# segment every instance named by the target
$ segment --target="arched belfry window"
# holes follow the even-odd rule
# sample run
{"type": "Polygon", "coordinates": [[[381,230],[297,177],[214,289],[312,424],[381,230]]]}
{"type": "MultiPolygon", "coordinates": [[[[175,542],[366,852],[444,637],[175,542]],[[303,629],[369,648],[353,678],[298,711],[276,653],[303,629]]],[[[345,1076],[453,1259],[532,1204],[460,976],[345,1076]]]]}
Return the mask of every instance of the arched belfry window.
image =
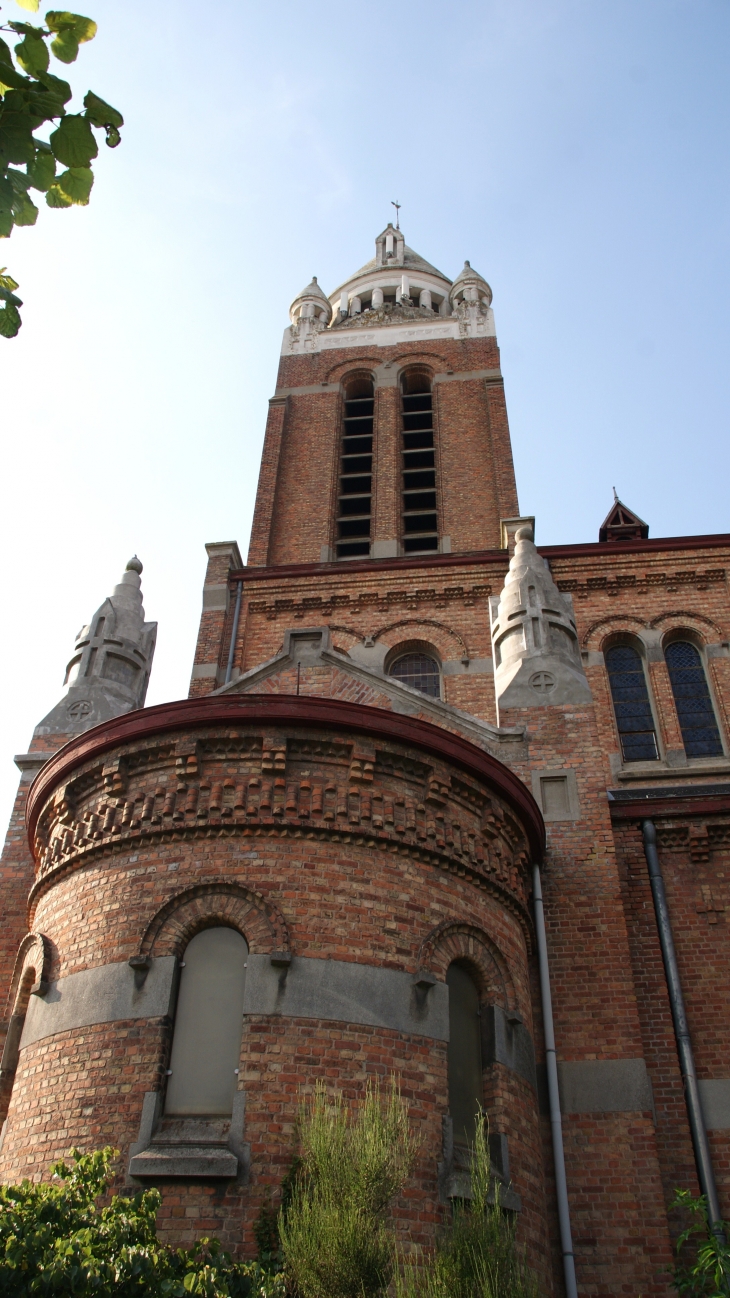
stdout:
{"type": "Polygon", "coordinates": [[[723,749],[700,653],[692,642],[678,640],[666,645],[665,655],[682,735],[685,752],[688,757],[700,757],[723,756],[723,749]]]}
{"type": "Polygon", "coordinates": [[[437,499],[432,396],[430,379],[422,372],[415,371],[404,374],[401,381],[402,399],[403,517],[403,549],[405,553],[436,551],[438,546],[437,499]]]}
{"type": "Polygon", "coordinates": [[[213,927],[198,933],[187,945],[182,963],[165,1107],[166,1115],[231,1115],[241,1046],[243,1002],[248,947],[243,937],[235,930],[225,927],[213,927]]]}
{"type": "Polygon", "coordinates": [[[365,377],[352,380],[346,385],[339,483],[336,552],[338,557],[368,556],[370,552],[371,522],[374,389],[372,379],[365,377]]]}
{"type": "Polygon", "coordinates": [[[389,674],[409,686],[430,697],[440,698],[441,694],[439,665],[437,661],[425,652],[413,651],[397,657],[390,666],[389,674]]]}
{"type": "Polygon", "coordinates": [[[606,651],[605,658],[624,761],[646,761],[659,759],[654,722],[642,659],[637,650],[629,645],[617,645],[606,651]]]}
{"type": "Polygon", "coordinates": [[[449,1110],[453,1125],[454,1143],[460,1145],[472,1145],[475,1139],[476,1119],[483,1106],[481,1039],[481,1026],[477,988],[468,970],[458,963],[452,963],[447,971],[446,980],[449,992],[449,1040],[447,1054],[449,1110]]]}

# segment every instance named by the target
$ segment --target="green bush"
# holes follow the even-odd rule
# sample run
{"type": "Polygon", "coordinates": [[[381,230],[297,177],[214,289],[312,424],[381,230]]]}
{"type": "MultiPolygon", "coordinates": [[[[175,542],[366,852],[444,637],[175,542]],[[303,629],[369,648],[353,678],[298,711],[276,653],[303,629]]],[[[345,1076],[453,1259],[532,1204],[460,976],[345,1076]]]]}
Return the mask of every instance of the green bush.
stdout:
{"type": "Polygon", "coordinates": [[[394,1080],[386,1096],[382,1096],[377,1084],[368,1086],[363,1104],[353,1112],[339,1096],[330,1099],[320,1084],[300,1117],[301,1166],[287,1210],[279,1215],[279,1232],[287,1289],[298,1298],[360,1298],[385,1293],[394,1271],[395,1239],[385,1220],[389,1204],[407,1180],[418,1148],[409,1128],[407,1110],[394,1080]]]}
{"type": "Polygon", "coordinates": [[[680,1233],[676,1245],[677,1254],[681,1255],[690,1241],[696,1244],[696,1254],[688,1266],[683,1259],[678,1262],[673,1273],[674,1286],[680,1294],[698,1298],[727,1298],[730,1292],[730,1223],[725,1222],[717,1223],[722,1233],[717,1234],[710,1231],[705,1197],[694,1198],[688,1190],[677,1190],[671,1208],[687,1208],[693,1216],[685,1230],[680,1233]],[[701,1236],[700,1241],[694,1241],[697,1235],[701,1236]]]}
{"type": "Polygon", "coordinates": [[[472,1199],[470,1205],[456,1205],[451,1222],[432,1256],[405,1261],[395,1281],[395,1298],[536,1298],[538,1292],[536,1279],[529,1270],[516,1240],[514,1219],[500,1207],[498,1186],[491,1180],[486,1118],[479,1116],[472,1156],[472,1199]]]}
{"type": "Polygon", "coordinates": [[[45,1295],[79,1298],[183,1298],[187,1295],[204,1295],[208,1298],[284,1298],[281,1279],[267,1276],[256,1263],[236,1263],[212,1240],[202,1239],[190,1249],[173,1249],[157,1240],[155,1219],[162,1198],[156,1189],[142,1190],[130,1198],[114,1195],[104,1207],[96,1202],[108,1189],[112,1176],[112,1162],[119,1152],[108,1148],[84,1156],[74,1149],[72,1166],[60,1161],[51,1167],[51,1183],[34,1184],[26,1180],[18,1185],[0,1187],[0,1292],[4,1298],[28,1298],[45,1295]]]}

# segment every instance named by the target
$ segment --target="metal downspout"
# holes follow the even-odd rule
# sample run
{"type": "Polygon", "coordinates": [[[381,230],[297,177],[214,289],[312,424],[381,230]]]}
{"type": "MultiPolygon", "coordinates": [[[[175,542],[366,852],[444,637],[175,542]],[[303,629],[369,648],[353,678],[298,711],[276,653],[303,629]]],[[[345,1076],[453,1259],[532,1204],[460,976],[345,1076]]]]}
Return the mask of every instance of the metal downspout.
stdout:
{"type": "Polygon", "coordinates": [[[237,581],[237,591],[230,645],[224,684],[228,684],[231,680],[240,613],[243,585],[243,580],[237,581]]]}
{"type": "Polygon", "coordinates": [[[555,1044],[549,971],[540,870],[539,865],[533,865],[533,893],[546,1057],[547,1078],[560,1236],[567,1298],[578,1298],[566,1176],[555,1044]]]}
{"type": "Polygon", "coordinates": [[[642,822],[643,842],[650,880],[674,1028],[676,1043],[683,1083],[696,1165],[701,1191],[706,1200],[709,1220],[714,1234],[720,1239],[724,1239],[721,1229],[715,1227],[721,1220],[721,1215],[710,1151],[700,1100],[689,1027],[686,1014],[663,877],[656,847],[656,829],[652,820],[647,819],[642,822]]]}

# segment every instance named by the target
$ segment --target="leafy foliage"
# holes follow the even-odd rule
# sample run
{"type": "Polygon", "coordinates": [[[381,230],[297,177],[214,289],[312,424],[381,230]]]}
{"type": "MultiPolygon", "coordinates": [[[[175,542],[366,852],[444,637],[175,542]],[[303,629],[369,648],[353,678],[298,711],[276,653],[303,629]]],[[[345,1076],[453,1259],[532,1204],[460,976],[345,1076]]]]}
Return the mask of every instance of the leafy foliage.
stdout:
{"type": "Polygon", "coordinates": [[[161,1200],[158,1190],[142,1190],[130,1198],[114,1195],[104,1207],[96,1202],[110,1187],[112,1162],[119,1152],[109,1148],[84,1156],[74,1149],[72,1166],[60,1161],[51,1168],[53,1183],[34,1184],[26,1180],[18,1185],[0,1187],[0,1292],[6,1298],[39,1298],[43,1295],[80,1298],[183,1298],[187,1295],[203,1295],[207,1298],[284,1298],[281,1278],[267,1276],[256,1263],[233,1262],[216,1241],[203,1239],[189,1249],[172,1249],[157,1240],[155,1219],[161,1200]]]}
{"type": "Polygon", "coordinates": [[[680,1233],[676,1245],[677,1255],[681,1255],[690,1240],[694,1242],[697,1235],[701,1236],[694,1259],[688,1266],[680,1259],[674,1271],[674,1286],[680,1294],[710,1298],[727,1298],[730,1292],[730,1222],[717,1223],[721,1231],[711,1231],[705,1197],[694,1198],[689,1190],[677,1190],[671,1208],[686,1208],[692,1215],[686,1229],[680,1233]]]}
{"type": "Polygon", "coordinates": [[[385,1218],[389,1204],[405,1183],[414,1161],[418,1146],[409,1129],[407,1110],[394,1081],[384,1097],[377,1086],[369,1084],[363,1104],[353,1112],[339,1096],[329,1098],[321,1084],[300,1117],[302,1164],[287,1211],[279,1213],[279,1233],[288,1290],[299,1298],[361,1298],[384,1293],[394,1272],[395,1242],[385,1218]]]}
{"type": "MultiPolygon", "coordinates": [[[[123,116],[91,90],[85,95],[83,112],[71,113],[66,109],[73,92],[68,82],[48,72],[51,55],[65,65],[76,61],[80,45],[94,38],[97,28],[95,21],[70,12],[47,11],[44,26],[10,20],[0,30],[22,37],[12,51],[6,41],[0,36],[0,237],[9,237],[14,227],[34,225],[39,211],[28,191],[45,192],[47,205],[55,209],[88,204],[94,179],[91,163],[99,155],[94,129],[104,130],[108,147],[115,148],[120,142],[123,116]],[[37,132],[58,121],[48,140],[38,137],[37,132]]],[[[12,302],[4,296],[5,307],[0,308],[0,335],[13,338],[20,328],[19,299],[12,302]]],[[[26,9],[38,10],[38,0],[18,0],[26,9]]]]}
{"type": "Polygon", "coordinates": [[[537,1282],[529,1270],[516,1240],[516,1222],[500,1208],[498,1186],[492,1181],[488,1147],[486,1118],[482,1114],[478,1119],[472,1155],[472,1200],[470,1205],[456,1205],[452,1221],[432,1257],[405,1261],[395,1281],[395,1298],[538,1298],[537,1282]]]}
{"type": "Polygon", "coordinates": [[[265,1199],[253,1228],[257,1246],[257,1254],[260,1265],[268,1272],[277,1273],[282,1269],[283,1259],[279,1229],[280,1216],[286,1219],[294,1195],[294,1191],[300,1176],[302,1164],[300,1157],[296,1157],[282,1181],[280,1202],[278,1211],[273,1207],[270,1196],[265,1199]]]}

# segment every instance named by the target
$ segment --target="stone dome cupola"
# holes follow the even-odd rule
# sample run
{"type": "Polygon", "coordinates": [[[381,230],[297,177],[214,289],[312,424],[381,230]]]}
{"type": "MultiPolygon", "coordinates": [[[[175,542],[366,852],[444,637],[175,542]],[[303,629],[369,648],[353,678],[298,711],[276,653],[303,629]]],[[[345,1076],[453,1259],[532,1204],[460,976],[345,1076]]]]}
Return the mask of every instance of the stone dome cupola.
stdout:
{"type": "Polygon", "coordinates": [[[484,309],[491,307],[492,297],[492,292],[491,288],[484,278],[475,270],[471,267],[470,262],[466,259],[463,269],[453,282],[449,295],[452,306],[456,307],[459,303],[476,304],[480,303],[484,309]]]}
{"type": "Polygon", "coordinates": [[[293,325],[297,324],[300,319],[317,319],[324,326],[328,325],[332,318],[332,306],[314,276],[311,281],[294,299],[290,307],[290,318],[293,325]]]}

